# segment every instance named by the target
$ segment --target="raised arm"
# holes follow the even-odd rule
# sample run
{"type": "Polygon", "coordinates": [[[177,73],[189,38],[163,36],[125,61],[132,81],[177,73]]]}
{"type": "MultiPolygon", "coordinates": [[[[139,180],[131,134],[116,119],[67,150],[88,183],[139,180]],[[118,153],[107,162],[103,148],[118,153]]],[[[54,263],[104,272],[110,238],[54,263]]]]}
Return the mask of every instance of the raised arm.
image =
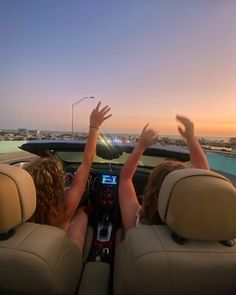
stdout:
{"type": "Polygon", "coordinates": [[[147,147],[157,142],[157,136],[156,132],[152,129],[148,127],[148,123],[143,129],[139,140],[137,145],[127,160],[122,169],[120,174],[119,195],[119,202],[121,211],[122,219],[125,230],[127,230],[130,228],[135,227],[136,219],[136,213],[140,205],[138,202],[137,198],[133,184],[132,179],[138,164],[139,159],[147,147]]]}
{"type": "Polygon", "coordinates": [[[107,105],[100,110],[101,101],[99,102],[96,107],[91,113],[90,117],[90,121],[88,137],[83,156],[82,162],[77,170],[70,189],[69,190],[67,195],[66,218],[68,221],[72,217],[75,211],[79,204],[86,187],[89,173],[93,160],[93,159],[96,154],[96,147],[97,139],[99,128],[105,120],[111,117],[113,115],[109,114],[110,109],[107,105]]]}
{"type": "Polygon", "coordinates": [[[176,120],[183,124],[184,128],[180,126],[178,126],[178,128],[180,135],[186,139],[189,149],[190,153],[190,157],[193,169],[194,168],[209,169],[209,167],[207,159],[204,152],[201,147],[197,137],[194,134],[194,124],[186,117],[178,115],[176,115],[176,120]]]}

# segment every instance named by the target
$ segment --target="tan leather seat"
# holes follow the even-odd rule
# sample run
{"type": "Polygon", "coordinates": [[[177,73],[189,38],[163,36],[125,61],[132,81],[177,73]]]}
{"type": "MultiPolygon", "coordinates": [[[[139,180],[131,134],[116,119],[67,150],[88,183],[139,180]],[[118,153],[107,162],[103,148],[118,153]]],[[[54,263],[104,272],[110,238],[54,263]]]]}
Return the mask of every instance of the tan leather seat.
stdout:
{"type": "Polygon", "coordinates": [[[42,225],[26,222],[31,217],[34,212],[36,203],[36,196],[34,184],[32,178],[26,171],[21,168],[4,164],[0,164],[0,294],[76,294],[77,289],[80,278],[82,266],[82,257],[79,248],[71,241],[67,237],[65,231],[52,226],[42,225]]]}
{"type": "MultiPolygon", "coordinates": [[[[158,206],[159,214],[166,225],[148,225],[128,230],[124,239],[116,249],[114,275],[114,294],[206,294],[236,294],[236,246],[228,247],[218,241],[233,240],[236,236],[236,190],[228,180],[222,176],[206,170],[189,168],[175,171],[169,174],[164,181],[160,192],[158,206]]],[[[230,245],[230,242],[224,243],[230,245]]]]}

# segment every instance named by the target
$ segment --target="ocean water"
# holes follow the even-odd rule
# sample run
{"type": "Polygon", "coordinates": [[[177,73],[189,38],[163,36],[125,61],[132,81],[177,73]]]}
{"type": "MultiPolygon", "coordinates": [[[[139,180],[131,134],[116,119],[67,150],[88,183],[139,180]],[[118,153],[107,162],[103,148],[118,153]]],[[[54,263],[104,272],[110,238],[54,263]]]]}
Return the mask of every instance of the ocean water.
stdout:
{"type": "MultiPolygon", "coordinates": [[[[210,167],[211,168],[215,170],[223,172],[236,176],[236,154],[228,155],[227,156],[224,154],[211,152],[207,151],[206,154],[210,167]]],[[[11,152],[22,151],[18,147],[24,143],[26,142],[24,141],[0,141],[0,154],[3,153],[7,153],[11,152]]]]}

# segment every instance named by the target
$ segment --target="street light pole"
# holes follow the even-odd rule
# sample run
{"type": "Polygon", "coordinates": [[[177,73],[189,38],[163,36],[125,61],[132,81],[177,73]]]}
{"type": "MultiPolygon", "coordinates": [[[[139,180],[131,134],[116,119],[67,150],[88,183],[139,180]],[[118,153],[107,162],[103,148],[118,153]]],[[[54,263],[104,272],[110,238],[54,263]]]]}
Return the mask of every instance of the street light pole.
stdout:
{"type": "Polygon", "coordinates": [[[88,96],[84,97],[78,100],[74,103],[72,103],[72,140],[74,137],[74,107],[76,106],[84,100],[87,99],[94,99],[94,97],[92,96],[88,96]]]}

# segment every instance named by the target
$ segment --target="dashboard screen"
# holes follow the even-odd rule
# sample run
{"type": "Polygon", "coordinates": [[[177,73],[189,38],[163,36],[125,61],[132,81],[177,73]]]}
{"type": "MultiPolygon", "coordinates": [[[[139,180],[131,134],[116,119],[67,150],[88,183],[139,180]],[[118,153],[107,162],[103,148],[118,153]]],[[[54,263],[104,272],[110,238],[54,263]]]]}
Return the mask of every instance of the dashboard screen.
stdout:
{"type": "Polygon", "coordinates": [[[116,185],[118,184],[118,180],[117,176],[113,175],[105,175],[103,174],[101,179],[101,183],[103,184],[107,184],[116,185]]]}

